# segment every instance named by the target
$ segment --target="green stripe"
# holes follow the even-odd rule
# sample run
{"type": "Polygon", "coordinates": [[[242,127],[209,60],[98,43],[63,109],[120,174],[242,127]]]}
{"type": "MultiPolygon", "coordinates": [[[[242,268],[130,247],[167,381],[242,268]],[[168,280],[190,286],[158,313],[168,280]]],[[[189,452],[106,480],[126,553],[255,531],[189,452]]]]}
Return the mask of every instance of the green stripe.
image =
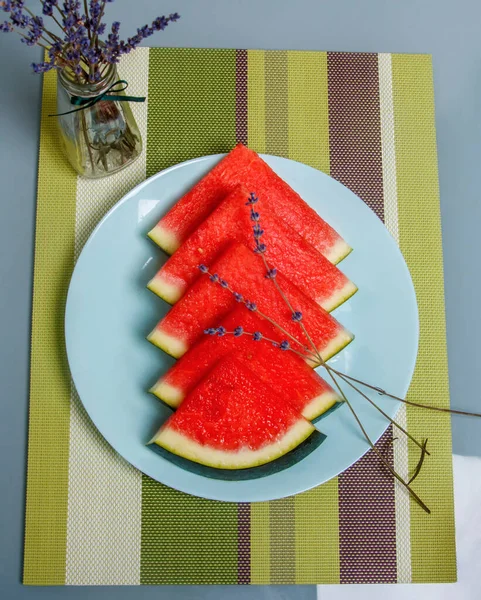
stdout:
{"type": "MultiPolygon", "coordinates": [[[[235,50],[151,49],[149,64],[149,90],[147,160],[147,176],[176,163],[199,156],[229,151],[235,144],[235,50]]],[[[141,584],[231,584],[237,582],[237,506],[233,504],[203,500],[174,491],[144,476],[142,483],[142,521],[141,584]]]]}
{"type": "MultiPolygon", "coordinates": [[[[449,393],[445,322],[441,228],[437,165],[432,72],[431,57],[423,55],[392,55],[394,113],[400,247],[409,266],[416,290],[420,317],[420,345],[416,369],[409,394],[409,400],[449,407],[449,393]]],[[[451,435],[449,417],[409,407],[407,412],[409,432],[419,439],[429,438],[428,446],[431,452],[419,477],[413,487],[433,511],[429,517],[415,503],[411,503],[412,582],[448,582],[456,580],[456,572],[451,435]]],[[[412,450],[408,458],[411,469],[415,466],[418,456],[412,450]]]]}
{"type": "Polygon", "coordinates": [[[263,585],[271,583],[270,530],[270,502],[251,503],[251,583],[255,585],[263,585]]]}
{"type": "MultiPolygon", "coordinates": [[[[271,51],[265,53],[264,67],[265,85],[265,115],[266,153],[287,157],[289,153],[288,118],[288,51],[271,51]]],[[[270,503],[270,582],[277,584],[289,584],[295,582],[295,501],[294,496],[270,503]]]]}
{"type": "Polygon", "coordinates": [[[205,500],[176,491],[143,476],[142,497],[141,583],[148,585],[173,584],[237,584],[237,504],[205,500]]]}
{"type": "Polygon", "coordinates": [[[271,51],[265,53],[265,114],[266,148],[267,153],[279,156],[288,157],[289,151],[288,124],[288,56],[287,51],[271,51]]]}
{"type": "Polygon", "coordinates": [[[147,145],[147,176],[152,175],[165,168],[182,161],[205,155],[230,151],[236,142],[235,121],[235,71],[236,65],[235,50],[194,50],[182,48],[150,49],[149,78],[148,136],[147,145]]]}
{"type": "Polygon", "coordinates": [[[249,50],[248,53],[248,124],[248,147],[259,153],[266,153],[266,134],[265,127],[266,109],[265,86],[265,51],[259,50],[249,50]]]}
{"type": "Polygon", "coordinates": [[[32,326],[27,502],[24,566],[24,584],[65,584],[66,548],[66,523],[67,519],[70,397],[70,376],[64,349],[64,305],[74,257],[76,184],[77,179],[62,153],[58,138],[56,120],[46,116],[56,112],[56,75],[52,72],[45,76],[43,89],[36,226],[34,288],[32,326]]]}
{"type": "MultiPolygon", "coordinates": [[[[329,123],[328,100],[327,57],[326,52],[311,52],[289,51],[287,68],[288,72],[288,130],[289,158],[302,162],[329,174],[329,123]]],[[[320,487],[295,497],[295,550],[296,572],[295,583],[302,584],[322,582],[327,583],[339,583],[339,528],[338,487],[336,478],[320,487]]]]}
{"type": "Polygon", "coordinates": [[[295,497],[291,497],[270,502],[270,543],[271,583],[276,584],[294,584],[296,579],[295,568],[296,568],[295,555],[296,532],[295,529],[295,497]]]}
{"type": "MultiPolygon", "coordinates": [[[[249,147],[260,153],[266,152],[266,93],[265,60],[266,52],[262,50],[248,50],[248,143],[249,147]]],[[[271,583],[270,515],[270,506],[268,502],[251,504],[251,583],[255,585],[264,585],[271,583]]]]}
{"type": "Polygon", "coordinates": [[[340,584],[339,533],[338,480],[335,478],[319,487],[299,495],[295,497],[296,545],[296,578],[295,583],[300,584],[340,584]]]}
{"type": "Polygon", "coordinates": [[[288,130],[289,158],[307,164],[328,174],[330,166],[329,153],[329,122],[328,101],[327,52],[310,52],[288,51],[288,130]]]}

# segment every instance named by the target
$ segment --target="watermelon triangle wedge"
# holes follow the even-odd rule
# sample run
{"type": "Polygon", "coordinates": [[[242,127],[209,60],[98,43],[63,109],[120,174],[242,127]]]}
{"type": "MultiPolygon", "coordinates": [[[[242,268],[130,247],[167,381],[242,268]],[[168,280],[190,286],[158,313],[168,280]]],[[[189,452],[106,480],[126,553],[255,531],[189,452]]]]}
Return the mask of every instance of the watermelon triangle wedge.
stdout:
{"type": "MultiPolygon", "coordinates": [[[[198,268],[199,263],[211,264],[219,250],[231,241],[237,241],[254,248],[253,228],[249,209],[246,203],[249,197],[249,191],[241,186],[234,189],[200,225],[170,258],[151,281],[147,287],[168,302],[174,304],[183,296],[190,285],[201,275],[198,268]]],[[[300,289],[326,310],[330,312],[355,293],[358,289],[340,270],[321,254],[284,221],[276,216],[262,200],[262,195],[255,209],[260,213],[260,225],[264,233],[262,239],[267,248],[265,256],[268,262],[274,265],[300,289]]]]}
{"type": "Polygon", "coordinates": [[[286,454],[298,446],[315,431],[315,427],[290,404],[279,397],[277,393],[248,368],[230,356],[220,362],[185,399],[177,410],[156,433],[151,442],[178,456],[207,466],[224,469],[244,469],[268,463],[286,454]]]}
{"type": "Polygon", "coordinates": [[[245,332],[260,332],[264,338],[280,341],[282,338],[277,330],[265,320],[241,306],[237,306],[219,324],[225,328],[227,334],[220,336],[205,335],[149,390],[172,408],[177,408],[185,398],[206,375],[226,356],[234,354],[237,361],[245,365],[274,390],[279,397],[292,404],[296,410],[309,420],[313,421],[340,402],[338,395],[332,389],[303,359],[291,352],[283,352],[266,340],[254,341],[252,337],[246,334],[235,337],[231,334],[241,323],[245,332]]]}
{"type": "Polygon", "coordinates": [[[149,233],[150,238],[169,254],[173,254],[199,226],[224,198],[229,193],[239,185],[243,185],[251,191],[255,191],[275,214],[301,235],[309,243],[335,265],[351,251],[350,247],[334,229],[327,223],[285,182],[265,163],[257,153],[239,144],[201,180],[177,202],[149,233]]]}
{"type": "MultiPolygon", "coordinates": [[[[179,358],[202,336],[205,329],[217,326],[222,318],[237,305],[234,296],[226,289],[210,281],[208,276],[203,275],[189,289],[183,298],[173,306],[148,337],[150,341],[175,358],[179,358]]],[[[265,277],[265,268],[262,260],[242,244],[232,242],[211,266],[211,272],[216,273],[230,284],[231,288],[257,304],[257,309],[274,320],[297,339],[303,340],[300,326],[292,321],[292,315],[272,282],[265,277]]],[[[310,336],[325,361],[352,341],[353,337],[344,327],[287,279],[278,271],[277,281],[295,310],[301,311],[310,336]]]]}

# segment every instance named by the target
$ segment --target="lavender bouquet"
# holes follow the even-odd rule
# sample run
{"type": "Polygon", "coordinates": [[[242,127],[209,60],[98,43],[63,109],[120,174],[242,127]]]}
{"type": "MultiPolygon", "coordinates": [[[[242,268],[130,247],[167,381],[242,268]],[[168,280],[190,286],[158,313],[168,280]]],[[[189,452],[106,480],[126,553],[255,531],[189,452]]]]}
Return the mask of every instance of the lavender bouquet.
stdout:
{"type": "Polygon", "coordinates": [[[25,0],[0,0],[0,10],[7,14],[9,18],[0,23],[0,31],[19,33],[22,42],[30,46],[41,46],[45,52],[45,61],[31,64],[35,73],[44,73],[55,69],[58,74],[57,98],[58,118],[61,141],[68,159],[76,171],[82,175],[93,178],[101,177],[115,172],[130,164],[140,155],[142,146],[141,137],[128,102],[142,102],[146,98],[126,96],[125,91],[129,83],[118,78],[117,65],[123,55],[129,53],[157,31],[161,31],[181,17],[176,13],[159,17],[150,24],[139,28],[134,36],[121,41],[119,34],[121,23],[114,21],[108,34],[104,18],[106,5],[114,0],[70,0],[40,0],[42,15],[36,15],[26,6],[25,0]]]}

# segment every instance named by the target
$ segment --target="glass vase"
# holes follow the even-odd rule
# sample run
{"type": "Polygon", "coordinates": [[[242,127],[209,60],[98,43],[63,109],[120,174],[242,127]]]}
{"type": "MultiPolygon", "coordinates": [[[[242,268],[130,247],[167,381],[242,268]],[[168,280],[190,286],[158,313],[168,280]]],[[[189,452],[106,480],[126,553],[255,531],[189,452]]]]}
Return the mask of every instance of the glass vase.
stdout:
{"type": "MultiPolygon", "coordinates": [[[[81,175],[88,178],[101,178],[115,173],[131,164],[140,156],[142,149],[141,136],[128,101],[100,100],[94,104],[79,111],[57,117],[61,142],[65,153],[72,167],[81,175]]],[[[116,65],[109,65],[100,81],[93,83],[78,82],[73,74],[64,70],[58,72],[57,99],[57,113],[63,113],[79,107],[71,104],[71,98],[76,97],[91,100],[106,92],[111,85],[119,80],[116,65]]],[[[109,93],[124,96],[124,92],[112,91],[109,93]]]]}

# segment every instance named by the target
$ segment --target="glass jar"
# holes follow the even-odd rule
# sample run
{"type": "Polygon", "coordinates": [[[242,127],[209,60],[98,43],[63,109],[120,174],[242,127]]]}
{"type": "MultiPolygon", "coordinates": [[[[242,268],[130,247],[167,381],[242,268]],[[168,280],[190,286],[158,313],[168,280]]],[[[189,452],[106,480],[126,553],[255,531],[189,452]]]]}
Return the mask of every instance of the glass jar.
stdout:
{"type": "MultiPolygon", "coordinates": [[[[140,156],[142,149],[141,136],[128,101],[100,100],[93,105],[76,112],[57,117],[61,142],[68,160],[74,169],[81,175],[88,178],[101,178],[115,173],[129,165],[140,156]]],[[[58,72],[57,99],[57,113],[63,113],[79,107],[71,104],[71,98],[75,96],[83,99],[90,100],[106,92],[109,87],[118,80],[116,65],[108,65],[100,82],[86,83],[77,81],[73,73],[63,70],[58,72]]],[[[111,90],[109,94],[125,95],[125,93],[111,90]]]]}

